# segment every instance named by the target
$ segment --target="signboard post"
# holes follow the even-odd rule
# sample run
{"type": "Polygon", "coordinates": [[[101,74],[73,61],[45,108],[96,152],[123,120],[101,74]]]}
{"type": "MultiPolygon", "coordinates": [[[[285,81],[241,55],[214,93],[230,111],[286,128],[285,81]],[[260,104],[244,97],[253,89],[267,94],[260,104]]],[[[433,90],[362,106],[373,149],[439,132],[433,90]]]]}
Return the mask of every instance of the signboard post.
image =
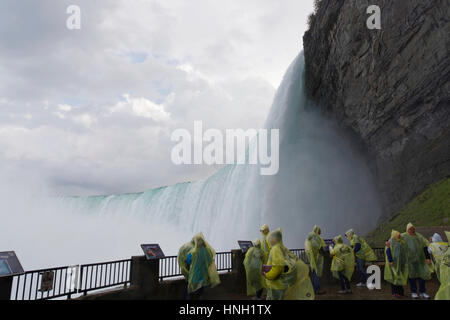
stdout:
{"type": "Polygon", "coordinates": [[[151,260],[160,259],[164,258],[165,256],[162,250],[159,245],[160,244],[141,244],[141,247],[147,259],[147,260],[151,260]]]}
{"type": "Polygon", "coordinates": [[[53,290],[54,276],[54,271],[45,271],[40,273],[41,275],[41,285],[39,291],[43,293],[43,292],[47,292],[53,290]]]}
{"type": "Polygon", "coordinates": [[[20,274],[24,273],[24,271],[14,251],[8,251],[4,252],[0,252],[0,277],[9,276],[11,276],[16,274],[20,274]]]}
{"type": "Polygon", "coordinates": [[[10,300],[11,291],[12,287],[13,279],[13,275],[25,273],[14,251],[8,251],[6,252],[0,252],[0,300],[10,300]]]}
{"type": "Polygon", "coordinates": [[[253,245],[252,241],[251,241],[242,240],[238,241],[239,246],[244,254],[245,253],[246,253],[250,247],[253,247],[253,245]]]}

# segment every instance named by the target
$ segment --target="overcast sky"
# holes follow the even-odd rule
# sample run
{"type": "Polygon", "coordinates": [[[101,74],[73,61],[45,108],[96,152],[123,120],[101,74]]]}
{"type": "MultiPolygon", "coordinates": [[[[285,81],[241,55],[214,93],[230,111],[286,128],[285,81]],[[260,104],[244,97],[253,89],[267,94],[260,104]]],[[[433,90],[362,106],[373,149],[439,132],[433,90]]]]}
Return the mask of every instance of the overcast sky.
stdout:
{"type": "Polygon", "coordinates": [[[150,188],[205,178],[218,168],[202,166],[174,166],[170,159],[171,147],[170,135],[175,128],[193,129],[193,120],[203,120],[205,128],[262,128],[275,92],[287,67],[302,48],[302,36],[306,29],[306,18],[312,10],[312,0],[226,0],[121,0],[70,1],[56,0],[0,0],[0,170],[11,179],[32,178],[49,187],[52,194],[90,195],[142,191],[150,188]],[[66,9],[71,3],[81,7],[81,30],[67,30],[66,25],[66,9]]]}

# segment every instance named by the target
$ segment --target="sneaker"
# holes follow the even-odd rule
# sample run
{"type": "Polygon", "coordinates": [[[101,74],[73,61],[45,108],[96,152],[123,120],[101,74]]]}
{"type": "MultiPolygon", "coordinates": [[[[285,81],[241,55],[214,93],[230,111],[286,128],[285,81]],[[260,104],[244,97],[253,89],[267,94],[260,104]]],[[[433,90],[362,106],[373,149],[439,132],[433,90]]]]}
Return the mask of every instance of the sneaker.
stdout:
{"type": "Polygon", "coordinates": [[[364,287],[367,285],[362,282],[360,282],[355,286],[360,287],[364,287]]]}
{"type": "Polygon", "coordinates": [[[418,293],[412,293],[411,295],[412,299],[417,299],[420,297],[416,294],[418,293]]]}
{"type": "Polygon", "coordinates": [[[422,299],[428,299],[431,297],[425,293],[421,293],[420,296],[422,299]]]}
{"type": "Polygon", "coordinates": [[[346,292],[348,294],[352,294],[352,290],[351,289],[347,289],[346,292]]]}
{"type": "Polygon", "coordinates": [[[348,292],[345,290],[340,290],[339,289],[338,294],[345,294],[348,292]]]}

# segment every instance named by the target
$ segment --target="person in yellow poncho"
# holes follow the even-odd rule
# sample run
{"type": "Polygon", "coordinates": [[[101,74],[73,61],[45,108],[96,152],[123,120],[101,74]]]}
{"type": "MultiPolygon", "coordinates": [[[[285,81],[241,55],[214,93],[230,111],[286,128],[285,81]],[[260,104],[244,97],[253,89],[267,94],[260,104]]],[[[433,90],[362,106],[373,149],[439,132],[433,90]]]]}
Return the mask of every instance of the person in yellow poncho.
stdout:
{"type": "Polygon", "coordinates": [[[341,234],[333,239],[335,245],[330,252],[332,259],[331,270],[334,277],[340,281],[341,290],[337,293],[342,294],[347,294],[352,293],[350,285],[350,281],[354,271],[355,267],[355,257],[352,249],[347,245],[343,243],[343,239],[341,234]]]}
{"type": "MultiPolygon", "coordinates": [[[[450,248],[447,248],[447,249],[444,255],[443,255],[439,270],[440,270],[440,280],[441,284],[439,289],[437,293],[436,292],[435,300],[450,300],[450,248]]],[[[447,238],[450,242],[450,232],[446,231],[447,238]]]]}
{"type": "Polygon", "coordinates": [[[430,299],[426,292],[425,283],[426,280],[430,280],[432,271],[430,267],[431,261],[428,249],[429,244],[428,240],[419,233],[416,233],[414,225],[409,222],[406,228],[406,232],[402,234],[402,237],[406,243],[409,275],[408,275],[411,292],[411,297],[415,299],[419,298],[417,291],[417,280],[419,284],[420,297],[424,299],[430,299]]]}
{"type": "Polygon", "coordinates": [[[355,286],[362,287],[366,286],[368,276],[366,270],[366,262],[374,261],[377,259],[375,253],[365,240],[357,235],[355,233],[353,229],[349,229],[345,234],[350,243],[355,255],[356,265],[356,269],[358,273],[360,278],[359,283],[355,286]]]}
{"type": "Polygon", "coordinates": [[[311,271],[311,277],[315,292],[315,294],[323,294],[326,292],[320,290],[320,278],[323,272],[324,256],[323,258],[325,243],[321,236],[321,229],[316,225],[315,225],[312,232],[308,234],[308,235],[305,241],[305,249],[309,263],[311,271]]]}
{"type": "Polygon", "coordinates": [[[243,263],[246,271],[247,295],[250,296],[256,296],[256,299],[260,299],[264,289],[265,285],[265,280],[262,274],[262,268],[264,261],[264,253],[261,247],[261,241],[257,238],[253,243],[254,246],[250,248],[246,253],[245,258],[243,263]]]}
{"type": "Polygon", "coordinates": [[[270,249],[270,244],[267,238],[269,233],[270,233],[269,226],[266,224],[264,224],[260,229],[260,231],[262,235],[261,246],[264,253],[264,263],[267,262],[267,261],[269,254],[271,247],[270,249]]]}
{"type": "Polygon", "coordinates": [[[195,243],[193,238],[190,242],[186,243],[179,249],[177,257],[178,264],[180,268],[181,274],[185,277],[186,283],[185,289],[183,295],[183,299],[187,299],[187,291],[189,272],[189,267],[186,260],[190,251],[194,248],[195,243]]]}
{"type": "Polygon", "coordinates": [[[441,237],[438,233],[436,233],[432,236],[431,241],[433,242],[429,244],[428,250],[430,254],[434,261],[434,270],[439,281],[440,281],[440,266],[443,258],[449,246],[448,243],[443,241],[441,237]]]}
{"type": "Polygon", "coordinates": [[[191,299],[201,299],[205,287],[214,287],[220,284],[220,280],[214,260],[215,256],[215,251],[206,241],[201,233],[198,233],[194,238],[194,246],[187,256],[186,262],[189,267],[188,284],[188,294],[191,299]]]}
{"type": "Polygon", "coordinates": [[[392,296],[396,298],[404,298],[404,291],[403,286],[407,284],[408,274],[407,251],[406,244],[401,235],[399,231],[392,230],[391,234],[391,238],[386,242],[385,253],[385,260],[384,279],[391,284],[391,288],[392,296]]]}
{"type": "Polygon", "coordinates": [[[309,276],[309,269],[307,265],[297,257],[283,245],[281,228],[270,233],[268,237],[271,247],[267,264],[271,271],[263,270],[263,274],[266,278],[267,294],[267,300],[313,300],[315,296],[314,291],[309,276]]]}

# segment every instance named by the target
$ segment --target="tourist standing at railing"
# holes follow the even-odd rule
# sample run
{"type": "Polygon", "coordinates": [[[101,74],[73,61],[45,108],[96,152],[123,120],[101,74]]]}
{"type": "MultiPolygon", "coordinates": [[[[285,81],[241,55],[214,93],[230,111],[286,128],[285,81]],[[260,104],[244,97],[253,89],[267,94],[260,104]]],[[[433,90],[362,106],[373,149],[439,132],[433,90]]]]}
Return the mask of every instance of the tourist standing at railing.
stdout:
{"type": "Polygon", "coordinates": [[[429,245],[428,250],[434,261],[434,269],[436,273],[436,275],[439,281],[440,281],[440,265],[445,254],[448,248],[448,243],[443,241],[441,236],[436,233],[432,236],[431,241],[433,242],[429,245]]]}
{"type": "Polygon", "coordinates": [[[310,279],[308,266],[284,246],[282,239],[282,233],[281,228],[270,233],[268,237],[271,247],[267,264],[268,265],[263,267],[263,274],[266,278],[267,294],[267,300],[313,300],[315,296],[313,287],[310,279]]]}
{"type": "Polygon", "coordinates": [[[411,292],[411,297],[415,299],[419,298],[417,291],[417,281],[419,284],[420,297],[426,299],[430,299],[426,292],[425,281],[431,279],[432,270],[431,267],[431,261],[428,249],[429,243],[427,239],[419,233],[416,233],[414,225],[410,222],[406,228],[406,232],[402,234],[402,236],[407,246],[407,250],[409,274],[409,281],[411,292]]]}
{"type": "Polygon", "coordinates": [[[270,233],[269,226],[266,224],[264,224],[260,229],[260,231],[262,235],[262,239],[261,243],[262,249],[264,253],[264,263],[267,262],[267,261],[271,247],[267,237],[268,237],[269,231],[270,233]]]}
{"type": "Polygon", "coordinates": [[[177,258],[181,273],[185,278],[186,282],[185,289],[183,295],[183,299],[187,299],[188,295],[187,290],[188,292],[189,266],[187,262],[187,258],[189,253],[194,247],[195,243],[193,238],[190,242],[186,243],[180,248],[178,253],[177,258]]]}
{"type": "Polygon", "coordinates": [[[337,293],[342,294],[351,294],[352,292],[350,285],[350,281],[354,271],[355,267],[355,257],[352,249],[348,245],[344,244],[341,234],[333,239],[335,246],[332,248],[330,248],[330,254],[332,258],[331,270],[334,277],[340,281],[341,290],[337,293]]]}
{"type": "Polygon", "coordinates": [[[253,247],[249,248],[246,253],[245,258],[243,263],[245,268],[246,273],[247,295],[256,297],[256,299],[261,299],[262,294],[264,290],[265,284],[265,280],[262,274],[262,267],[264,263],[264,253],[261,247],[261,241],[257,238],[253,243],[253,247]]]}
{"type": "Polygon", "coordinates": [[[194,248],[189,253],[187,257],[186,262],[189,267],[188,288],[189,299],[195,299],[199,300],[202,299],[205,287],[214,287],[220,284],[219,275],[214,261],[215,255],[215,251],[206,241],[201,233],[194,236],[194,248]]]}
{"type": "Polygon", "coordinates": [[[324,258],[325,250],[324,252],[325,243],[321,236],[321,229],[316,225],[315,225],[312,232],[308,234],[308,235],[305,241],[305,250],[309,262],[311,273],[311,278],[314,288],[315,294],[323,294],[326,292],[320,290],[320,278],[323,272],[324,258]]]}
{"type": "Polygon", "coordinates": [[[360,278],[359,283],[355,286],[362,287],[366,286],[368,276],[366,270],[366,262],[376,261],[377,257],[372,249],[364,239],[355,234],[354,230],[350,228],[345,234],[350,243],[355,255],[356,265],[356,269],[358,273],[360,278]]]}
{"type": "MultiPolygon", "coordinates": [[[[440,280],[441,284],[439,289],[435,297],[436,300],[450,300],[450,248],[448,247],[442,258],[440,265],[439,272],[440,270],[440,280]]],[[[446,235],[448,240],[450,241],[450,232],[446,231],[446,235]]]]}
{"type": "Polygon", "coordinates": [[[404,298],[404,291],[403,286],[405,286],[407,282],[408,276],[407,249],[406,244],[401,235],[399,231],[392,230],[391,234],[391,238],[386,242],[385,253],[385,260],[384,279],[391,284],[391,288],[392,296],[398,298],[404,298]]]}

